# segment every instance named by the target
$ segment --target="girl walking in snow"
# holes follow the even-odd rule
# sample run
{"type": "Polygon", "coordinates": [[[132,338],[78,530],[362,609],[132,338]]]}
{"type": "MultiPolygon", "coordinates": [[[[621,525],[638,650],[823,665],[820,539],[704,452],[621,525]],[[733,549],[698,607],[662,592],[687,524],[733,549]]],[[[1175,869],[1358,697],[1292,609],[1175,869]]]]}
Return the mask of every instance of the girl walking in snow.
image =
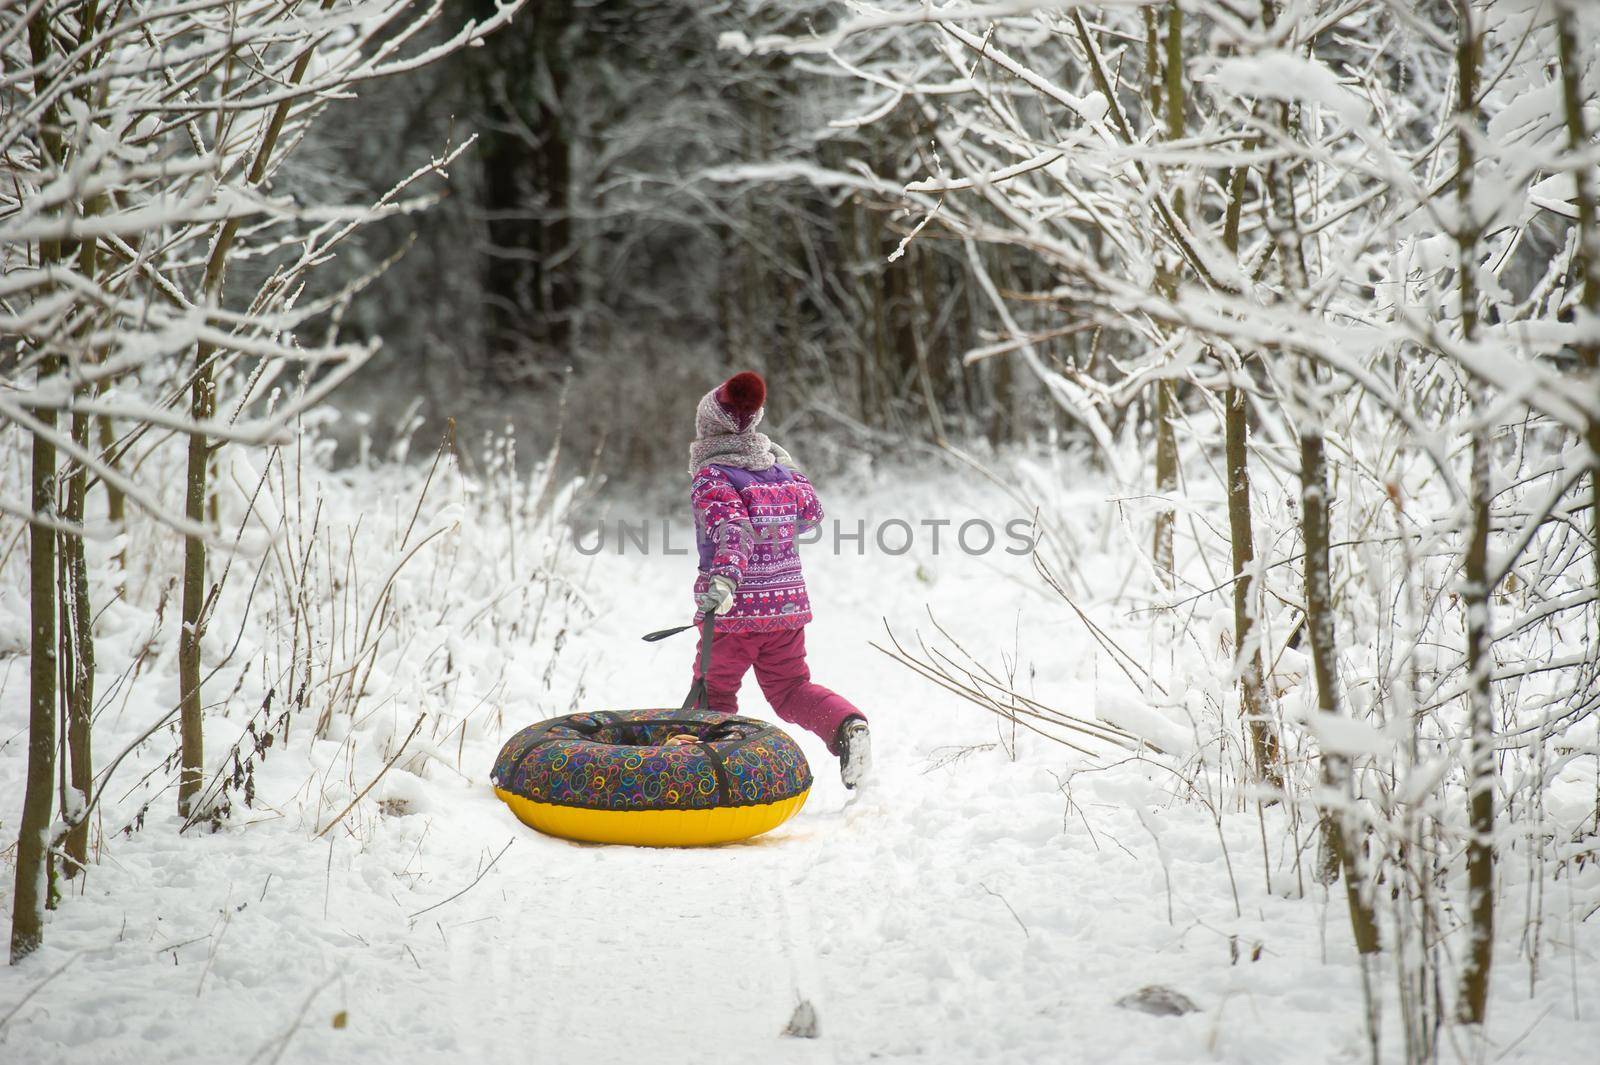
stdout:
{"type": "MultiPolygon", "coordinates": [[[[709,610],[717,615],[711,661],[704,680],[709,704],[716,712],[735,713],[742,676],[752,667],[764,695],[780,718],[820,736],[840,761],[841,779],[853,789],[870,769],[870,744],[866,716],[842,696],[811,681],[805,654],[805,627],[812,617],[795,539],[800,532],[821,522],[822,511],[813,487],[783,448],[755,429],[764,415],[765,383],[756,372],[739,373],[702,397],[696,412],[696,438],[691,447],[692,498],[700,569],[694,586],[699,622],[709,610]]],[[[701,679],[698,653],[693,677],[701,679]]]]}

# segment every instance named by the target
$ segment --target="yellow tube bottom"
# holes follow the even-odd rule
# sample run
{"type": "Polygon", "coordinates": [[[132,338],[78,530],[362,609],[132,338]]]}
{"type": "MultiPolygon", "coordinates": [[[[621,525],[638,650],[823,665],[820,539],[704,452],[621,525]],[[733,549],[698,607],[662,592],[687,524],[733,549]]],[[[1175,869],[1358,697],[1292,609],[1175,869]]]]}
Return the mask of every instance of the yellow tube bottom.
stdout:
{"type": "Polygon", "coordinates": [[[691,810],[658,810],[636,811],[594,810],[539,802],[496,788],[495,793],[523,823],[545,834],[576,841],[655,847],[685,847],[714,845],[751,838],[779,826],[800,810],[810,791],[771,804],[691,810]]]}

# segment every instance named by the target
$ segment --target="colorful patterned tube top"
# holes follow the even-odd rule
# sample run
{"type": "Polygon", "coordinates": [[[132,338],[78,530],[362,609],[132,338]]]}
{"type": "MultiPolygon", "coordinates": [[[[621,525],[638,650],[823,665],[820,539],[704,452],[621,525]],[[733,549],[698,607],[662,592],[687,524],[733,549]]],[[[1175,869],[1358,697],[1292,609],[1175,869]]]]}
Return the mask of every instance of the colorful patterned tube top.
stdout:
{"type": "Polygon", "coordinates": [[[588,712],[550,719],[522,729],[503,745],[491,774],[496,789],[536,802],[582,809],[616,811],[699,810],[772,804],[802,796],[813,783],[807,760],[795,741],[777,726],[759,720],[705,710],[672,708],[588,712]]]}

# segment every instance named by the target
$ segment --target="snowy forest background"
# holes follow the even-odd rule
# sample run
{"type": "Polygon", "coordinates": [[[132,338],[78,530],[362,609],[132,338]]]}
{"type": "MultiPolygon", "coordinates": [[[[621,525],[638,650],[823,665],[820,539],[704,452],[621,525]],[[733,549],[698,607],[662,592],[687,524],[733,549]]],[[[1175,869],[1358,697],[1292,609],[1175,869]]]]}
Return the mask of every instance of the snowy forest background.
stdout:
{"type": "MultiPolygon", "coordinates": [[[[434,907],[481,905],[519,889],[529,912],[593,909],[587,867],[615,906],[700,897],[707,877],[777,907],[788,995],[817,1001],[835,1060],[1050,1060],[1069,1039],[1111,1061],[1583,1061],[1600,1030],[1600,570],[1594,490],[1600,471],[1600,6],[1577,0],[1173,0],[1117,3],[409,2],[402,0],[8,0],[0,5],[0,819],[13,966],[0,981],[0,1042],[39,1059],[114,1060],[145,1044],[177,1060],[324,1060],[420,1044],[453,1061],[519,1007],[500,998],[478,1023],[432,1028],[418,1002],[466,1003],[479,980],[534,979],[500,947],[551,935],[537,923],[432,927],[434,907]],[[685,663],[621,645],[687,611],[687,576],[662,559],[586,558],[575,537],[593,516],[655,514],[680,504],[693,403],[732,370],[768,377],[768,430],[813,473],[834,516],[1030,518],[1037,550],[1008,566],[929,552],[808,560],[834,664],[873,705],[882,780],[864,800],[814,797],[818,827],[681,863],[512,837],[484,782],[492,751],[520,724],[598,702],[675,698],[685,663]],[[1196,1013],[1122,1036],[1115,998],[1184,977],[1196,1013]],[[96,985],[124,996],[85,1021],[96,985]],[[909,980],[934,1005],[889,1005],[909,980]],[[191,1032],[196,997],[220,1020],[191,1032]]],[[[759,1001],[726,1029],[775,1057],[792,1002],[759,1001]]],[[[648,922],[668,972],[719,930],[648,922]]],[[[598,972],[634,964],[590,927],[598,972]]],[[[570,1053],[572,1033],[545,1028],[527,1038],[570,1053]]],[[[696,1032],[666,1024],[666,1053],[696,1032]]]]}

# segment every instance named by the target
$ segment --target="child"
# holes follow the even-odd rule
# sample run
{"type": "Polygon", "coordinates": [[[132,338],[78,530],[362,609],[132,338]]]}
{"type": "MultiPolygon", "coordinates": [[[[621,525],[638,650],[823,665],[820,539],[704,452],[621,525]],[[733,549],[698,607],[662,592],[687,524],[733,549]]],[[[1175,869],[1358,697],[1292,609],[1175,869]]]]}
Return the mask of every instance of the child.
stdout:
{"type": "MultiPolygon", "coordinates": [[[[795,541],[797,533],[821,522],[822,511],[811,483],[796,470],[787,452],[755,429],[764,414],[765,383],[757,373],[743,371],[702,397],[696,412],[696,438],[690,450],[699,571],[694,587],[699,621],[707,610],[717,614],[711,660],[705,681],[709,705],[718,712],[736,713],[736,695],[745,671],[753,666],[759,685],[779,717],[821,737],[840,760],[841,780],[854,789],[870,769],[870,743],[866,716],[843,697],[811,681],[805,657],[804,627],[812,617],[795,541]]],[[[701,676],[697,653],[693,677],[701,676]]]]}

